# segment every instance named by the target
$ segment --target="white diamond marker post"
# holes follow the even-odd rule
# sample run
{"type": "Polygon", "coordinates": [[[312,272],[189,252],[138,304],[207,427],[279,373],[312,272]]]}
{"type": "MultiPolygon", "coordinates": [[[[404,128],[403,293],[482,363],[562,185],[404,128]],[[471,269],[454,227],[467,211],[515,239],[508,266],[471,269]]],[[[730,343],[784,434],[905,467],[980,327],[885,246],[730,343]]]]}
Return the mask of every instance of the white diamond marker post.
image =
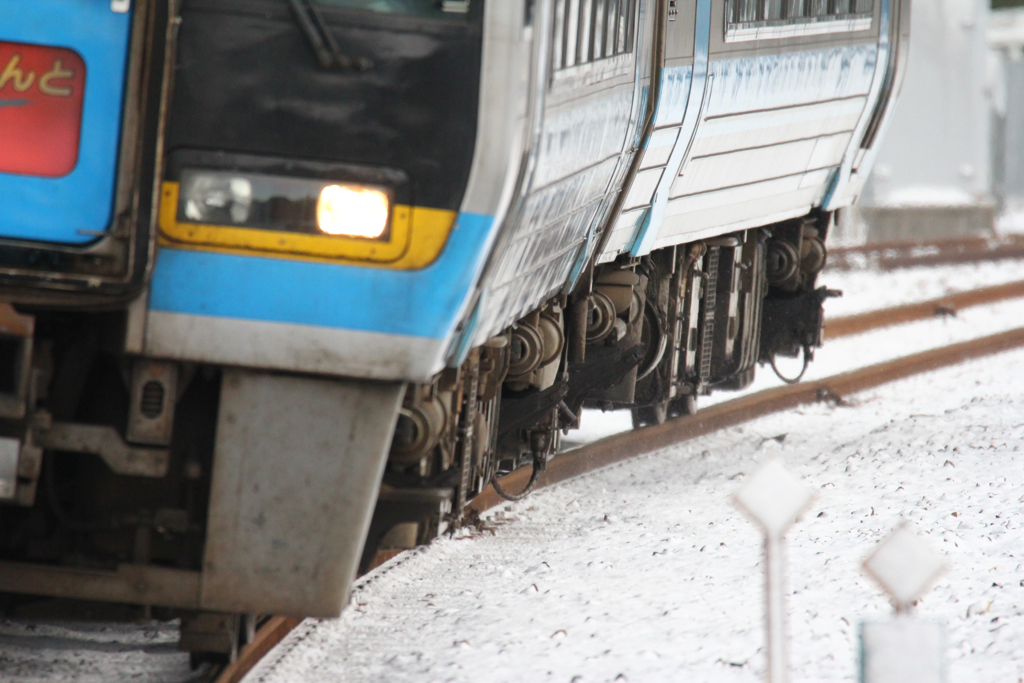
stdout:
{"type": "Polygon", "coordinates": [[[865,570],[891,597],[897,612],[896,619],[885,622],[862,622],[861,627],[861,683],[941,683],[945,681],[944,662],[944,629],[941,623],[908,617],[909,609],[934,583],[946,569],[944,558],[917,534],[908,522],[903,522],[879,544],[863,564],[865,570]]]}
{"type": "Polygon", "coordinates": [[[765,538],[766,598],[766,623],[768,646],[768,682],[773,683],[784,683],[788,682],[787,639],[784,578],[783,537],[789,528],[810,506],[814,498],[813,491],[787,470],[779,459],[770,459],[734,494],[734,503],[764,530],[765,538]]]}
{"type": "Polygon", "coordinates": [[[931,587],[946,569],[944,559],[926,541],[916,534],[910,522],[901,522],[892,533],[877,545],[874,551],[864,562],[864,569],[892,597],[898,613],[905,613],[912,604],[931,587]]]}

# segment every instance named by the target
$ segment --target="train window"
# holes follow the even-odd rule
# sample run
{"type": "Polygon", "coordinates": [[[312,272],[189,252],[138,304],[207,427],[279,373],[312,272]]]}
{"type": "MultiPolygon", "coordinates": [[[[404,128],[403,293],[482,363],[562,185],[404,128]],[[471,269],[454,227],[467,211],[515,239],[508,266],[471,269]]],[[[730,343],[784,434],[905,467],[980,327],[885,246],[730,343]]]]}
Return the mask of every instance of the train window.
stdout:
{"type": "Polygon", "coordinates": [[[604,50],[605,36],[604,24],[606,16],[606,4],[605,0],[593,0],[593,20],[591,23],[591,57],[595,60],[605,58],[604,50]]]}
{"type": "Polygon", "coordinates": [[[359,9],[385,13],[432,17],[441,17],[457,15],[464,15],[468,12],[469,0],[312,0],[315,4],[327,7],[338,7],[350,9],[359,9]]]}
{"type": "Polygon", "coordinates": [[[633,26],[635,19],[635,2],[631,0],[608,0],[608,19],[607,30],[609,34],[609,54],[622,53],[629,53],[633,51],[633,26]]]}
{"type": "Polygon", "coordinates": [[[615,43],[617,36],[616,29],[617,9],[615,0],[606,0],[606,5],[604,39],[603,56],[612,56],[615,52],[615,43]]]}
{"type": "Polygon", "coordinates": [[[578,17],[579,23],[578,33],[577,58],[577,63],[583,63],[591,61],[590,42],[592,33],[591,30],[593,14],[593,0],[580,0],[580,9],[578,17]]]}
{"type": "Polygon", "coordinates": [[[806,18],[815,18],[827,16],[828,10],[828,0],[807,0],[806,18]]]}
{"type": "Polygon", "coordinates": [[[553,66],[556,70],[632,52],[636,6],[637,0],[555,0],[552,57],[553,66]]]}
{"type": "Polygon", "coordinates": [[[874,7],[874,0],[726,0],[726,42],[733,42],[863,30],[870,29],[874,7]]]}
{"type": "Polygon", "coordinates": [[[556,0],[562,2],[566,5],[565,18],[564,45],[562,66],[568,67],[577,64],[577,41],[579,24],[578,19],[580,13],[579,0],[556,0]]]}
{"type": "Polygon", "coordinates": [[[564,64],[564,54],[565,42],[564,38],[565,14],[566,9],[564,2],[556,2],[554,5],[554,26],[555,28],[552,43],[552,60],[553,64],[560,65],[564,64]]]}

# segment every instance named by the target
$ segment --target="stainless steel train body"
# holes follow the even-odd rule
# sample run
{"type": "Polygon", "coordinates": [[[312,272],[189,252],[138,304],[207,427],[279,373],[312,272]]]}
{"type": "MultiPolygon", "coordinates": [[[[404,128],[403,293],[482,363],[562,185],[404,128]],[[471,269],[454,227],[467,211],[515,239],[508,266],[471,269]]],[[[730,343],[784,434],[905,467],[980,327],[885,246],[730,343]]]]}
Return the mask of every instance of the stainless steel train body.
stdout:
{"type": "Polygon", "coordinates": [[[699,394],[748,385],[757,364],[812,351],[820,342],[824,241],[834,213],[857,199],[898,92],[908,37],[909,0],[46,0],[36,4],[0,0],[0,346],[0,608],[15,615],[123,608],[181,616],[184,648],[230,654],[245,632],[245,614],[337,615],[359,566],[466,522],[464,503],[503,472],[527,463],[538,473],[585,407],[632,410],[637,426],[694,411],[699,394]]]}

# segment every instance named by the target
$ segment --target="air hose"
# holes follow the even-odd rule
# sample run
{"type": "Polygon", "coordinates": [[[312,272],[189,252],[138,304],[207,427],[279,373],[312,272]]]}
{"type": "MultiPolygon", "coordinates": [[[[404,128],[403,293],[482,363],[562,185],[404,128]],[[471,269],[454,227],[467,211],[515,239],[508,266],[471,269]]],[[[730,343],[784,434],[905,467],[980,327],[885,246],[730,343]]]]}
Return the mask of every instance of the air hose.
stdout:
{"type": "Polygon", "coordinates": [[[799,374],[794,378],[788,378],[782,375],[775,363],[775,359],[774,354],[770,360],[770,364],[776,375],[785,383],[790,385],[798,383],[802,378],[808,368],[811,358],[811,356],[807,346],[802,347],[803,365],[799,374]]]}
{"type": "Polygon", "coordinates": [[[547,459],[545,454],[531,451],[532,461],[532,470],[530,479],[525,488],[520,493],[510,493],[504,490],[499,482],[497,473],[492,477],[491,484],[496,492],[503,498],[510,501],[520,501],[527,497],[536,487],[540,473],[546,470],[546,465],[547,459]]]}

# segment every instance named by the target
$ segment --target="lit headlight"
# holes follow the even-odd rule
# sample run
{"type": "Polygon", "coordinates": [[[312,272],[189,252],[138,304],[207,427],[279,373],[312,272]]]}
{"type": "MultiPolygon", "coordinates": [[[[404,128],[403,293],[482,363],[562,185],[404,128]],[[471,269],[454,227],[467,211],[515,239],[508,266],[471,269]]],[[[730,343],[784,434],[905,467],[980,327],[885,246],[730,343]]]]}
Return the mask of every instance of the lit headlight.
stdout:
{"type": "Polygon", "coordinates": [[[178,222],[218,226],[242,227],[313,234],[379,239],[387,236],[390,214],[390,195],[384,188],[354,184],[262,174],[192,169],[184,169],[181,176],[177,215],[178,222]]]}
{"type": "Polygon", "coordinates": [[[317,208],[317,218],[319,229],[326,234],[370,238],[378,238],[384,233],[388,225],[389,203],[387,195],[379,189],[345,185],[330,185],[322,189],[317,208]]]}

